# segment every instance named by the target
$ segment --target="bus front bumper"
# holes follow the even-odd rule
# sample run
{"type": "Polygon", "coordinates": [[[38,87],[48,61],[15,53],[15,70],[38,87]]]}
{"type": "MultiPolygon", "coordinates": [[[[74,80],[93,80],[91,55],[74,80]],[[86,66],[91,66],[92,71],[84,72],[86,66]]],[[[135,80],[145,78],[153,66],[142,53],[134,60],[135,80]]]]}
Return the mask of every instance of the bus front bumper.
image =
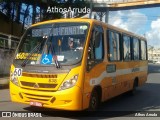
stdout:
{"type": "Polygon", "coordinates": [[[25,89],[19,87],[15,85],[11,82],[10,83],[10,91],[11,101],[16,102],[28,104],[41,107],[48,108],[58,109],[65,110],[82,110],[82,92],[80,88],[76,86],[73,87],[65,90],[58,91],[52,92],[40,91],[25,89]]]}

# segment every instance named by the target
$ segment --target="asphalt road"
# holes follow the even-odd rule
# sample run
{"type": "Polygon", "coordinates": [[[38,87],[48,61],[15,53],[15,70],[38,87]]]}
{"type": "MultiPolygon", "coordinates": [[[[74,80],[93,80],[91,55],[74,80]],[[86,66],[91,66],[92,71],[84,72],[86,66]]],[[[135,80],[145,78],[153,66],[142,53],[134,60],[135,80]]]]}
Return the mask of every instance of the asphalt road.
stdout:
{"type": "MultiPolygon", "coordinates": [[[[47,120],[52,119],[61,119],[59,120],[68,119],[96,119],[106,119],[106,118],[111,120],[113,119],[122,120],[127,119],[131,119],[131,118],[135,120],[140,119],[159,119],[158,117],[140,117],[141,114],[143,116],[143,111],[146,111],[151,115],[151,114],[156,116],[156,114],[160,115],[160,93],[159,95],[160,87],[160,65],[149,64],[149,73],[147,83],[143,86],[138,88],[136,93],[133,97],[128,94],[124,94],[105,102],[100,105],[99,109],[95,112],[85,112],[87,111],[81,112],[80,112],[58,111],[50,109],[46,109],[34,107],[31,107],[27,105],[16,103],[14,103],[10,101],[9,92],[8,88],[0,89],[0,111],[10,111],[27,112],[31,113],[36,112],[40,112],[39,116],[40,115],[44,116],[42,118],[38,117],[33,119],[43,119],[45,115],[47,120]],[[139,117],[134,117],[134,116],[139,114],[139,117]]],[[[16,118],[12,118],[12,120],[23,119],[20,117],[14,117],[16,118]]],[[[144,113],[146,116],[146,112],[144,113]]]]}

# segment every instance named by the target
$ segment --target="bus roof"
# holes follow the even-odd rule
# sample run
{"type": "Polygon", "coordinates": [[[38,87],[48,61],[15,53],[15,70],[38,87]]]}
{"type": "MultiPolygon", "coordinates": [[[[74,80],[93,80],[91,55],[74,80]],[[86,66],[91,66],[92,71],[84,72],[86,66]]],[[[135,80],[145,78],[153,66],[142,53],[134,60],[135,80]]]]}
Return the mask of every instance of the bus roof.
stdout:
{"type": "Polygon", "coordinates": [[[65,18],[67,19],[62,19],[48,20],[43,22],[39,22],[35,24],[31,25],[33,26],[37,26],[38,25],[51,23],[58,22],[89,22],[90,23],[94,21],[94,19],[82,18],[65,18]]]}

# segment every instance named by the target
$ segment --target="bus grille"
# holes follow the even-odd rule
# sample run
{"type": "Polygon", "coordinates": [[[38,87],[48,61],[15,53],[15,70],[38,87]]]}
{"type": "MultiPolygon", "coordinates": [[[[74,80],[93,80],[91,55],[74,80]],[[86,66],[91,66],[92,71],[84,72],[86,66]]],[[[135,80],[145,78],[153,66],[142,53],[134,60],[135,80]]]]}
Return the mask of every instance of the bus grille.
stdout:
{"type": "Polygon", "coordinates": [[[23,72],[22,75],[22,76],[29,77],[42,78],[57,78],[57,75],[49,74],[39,74],[27,73],[23,72]]]}
{"type": "Polygon", "coordinates": [[[27,93],[23,93],[24,96],[30,100],[43,101],[48,101],[54,96],[42,95],[38,95],[27,93]]]}
{"type": "Polygon", "coordinates": [[[53,84],[41,83],[27,82],[21,81],[22,86],[26,87],[39,88],[54,88],[58,85],[57,84],[53,84]]]}
{"type": "Polygon", "coordinates": [[[23,86],[32,87],[36,84],[35,83],[29,82],[25,82],[21,81],[21,83],[23,86]]]}

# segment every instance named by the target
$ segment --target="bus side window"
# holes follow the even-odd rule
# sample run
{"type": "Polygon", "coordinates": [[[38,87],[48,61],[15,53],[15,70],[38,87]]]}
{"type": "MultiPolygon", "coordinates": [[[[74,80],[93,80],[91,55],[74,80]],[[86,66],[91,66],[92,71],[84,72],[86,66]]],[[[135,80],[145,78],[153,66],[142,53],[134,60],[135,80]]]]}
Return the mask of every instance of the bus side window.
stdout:
{"type": "Polygon", "coordinates": [[[140,48],[139,44],[139,40],[137,38],[133,38],[133,56],[134,54],[133,59],[135,60],[139,60],[140,56],[140,51],[139,46],[140,48]]]}
{"type": "Polygon", "coordinates": [[[95,46],[94,44],[95,48],[95,58],[96,60],[100,60],[103,59],[103,50],[102,41],[103,43],[102,38],[103,38],[102,33],[98,32],[96,32],[95,35],[95,46]]]}
{"type": "Polygon", "coordinates": [[[89,46],[88,51],[88,63],[89,69],[96,64],[102,61],[104,57],[104,51],[103,36],[103,30],[101,26],[96,26],[92,31],[92,33],[89,46]]]}
{"type": "Polygon", "coordinates": [[[141,60],[146,60],[147,58],[147,53],[146,42],[141,40],[141,60]]]}
{"type": "Polygon", "coordinates": [[[131,42],[131,38],[129,36],[125,35],[123,35],[123,58],[126,62],[127,61],[131,60],[131,47],[130,46],[131,42]]]}
{"type": "Polygon", "coordinates": [[[109,37],[108,42],[108,50],[109,56],[108,54],[109,58],[109,61],[119,61],[120,59],[120,34],[118,32],[112,31],[109,30],[108,33],[108,39],[109,37]]]}

